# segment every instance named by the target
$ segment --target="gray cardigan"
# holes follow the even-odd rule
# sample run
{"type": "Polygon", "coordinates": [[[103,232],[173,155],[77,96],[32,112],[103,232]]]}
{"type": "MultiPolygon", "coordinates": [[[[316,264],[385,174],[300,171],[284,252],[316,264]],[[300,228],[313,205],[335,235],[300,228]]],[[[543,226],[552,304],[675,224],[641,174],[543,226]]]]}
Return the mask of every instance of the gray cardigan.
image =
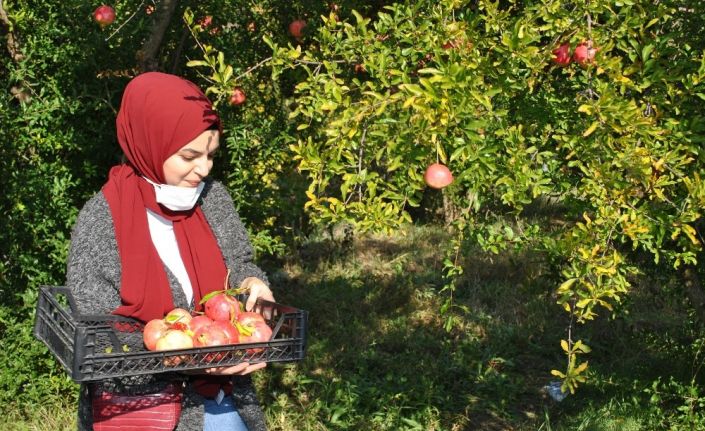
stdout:
{"type": "MultiPolygon", "coordinates": [[[[71,289],[80,313],[89,314],[108,314],[120,305],[119,293],[121,273],[120,260],[109,206],[103,194],[99,192],[87,202],[80,212],[72,232],[71,245],[68,261],[66,285],[71,289]]],[[[253,252],[247,233],[237,214],[232,199],[223,185],[218,182],[208,181],[199,202],[223,254],[227,266],[231,271],[229,280],[231,287],[237,287],[246,277],[255,276],[267,282],[265,274],[252,262],[253,252]]],[[[266,431],[264,418],[249,377],[234,377],[233,397],[239,413],[251,431],[266,431]]],[[[176,374],[161,374],[153,376],[103,381],[101,385],[111,391],[123,391],[133,393],[145,393],[157,391],[169,380],[182,380],[185,376],[176,374]]],[[[186,385],[181,415],[177,431],[201,431],[203,427],[203,398],[186,385]]],[[[82,384],[79,398],[78,421],[79,430],[91,430],[93,425],[88,385],[82,384]]],[[[187,304],[182,288],[173,274],[165,267],[170,282],[174,306],[193,310],[192,304],[187,304]]]]}

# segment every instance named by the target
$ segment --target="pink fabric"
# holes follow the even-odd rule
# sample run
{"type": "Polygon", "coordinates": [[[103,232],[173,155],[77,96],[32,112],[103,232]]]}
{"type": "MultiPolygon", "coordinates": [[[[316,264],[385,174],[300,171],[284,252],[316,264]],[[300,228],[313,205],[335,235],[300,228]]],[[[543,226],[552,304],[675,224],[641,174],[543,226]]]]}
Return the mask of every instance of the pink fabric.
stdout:
{"type": "Polygon", "coordinates": [[[181,413],[182,393],[180,389],[173,385],[169,385],[163,392],[137,396],[128,396],[102,392],[94,395],[92,399],[93,419],[93,431],[171,431],[176,427],[181,413]]]}

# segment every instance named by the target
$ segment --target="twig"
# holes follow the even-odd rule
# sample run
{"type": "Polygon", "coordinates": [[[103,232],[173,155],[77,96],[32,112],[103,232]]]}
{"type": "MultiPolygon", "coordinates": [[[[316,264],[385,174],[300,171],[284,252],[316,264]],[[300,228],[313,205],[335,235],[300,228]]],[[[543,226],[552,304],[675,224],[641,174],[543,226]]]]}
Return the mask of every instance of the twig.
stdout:
{"type": "MultiPolygon", "coordinates": [[[[306,60],[296,60],[293,62],[297,64],[314,65],[323,66],[325,62],[321,62],[306,60]]],[[[332,60],[326,62],[331,63],[335,63],[339,64],[348,63],[353,64],[349,61],[345,60],[332,60]]]]}
{"type": "Polygon", "coordinates": [[[140,3],[140,4],[128,19],[126,20],[105,39],[106,43],[108,41],[116,34],[131,20],[132,20],[139,10],[142,10],[142,6],[144,5],[144,0],[140,3]]]}
{"type": "Polygon", "coordinates": [[[271,56],[267,58],[263,60],[262,60],[255,65],[251,67],[241,74],[234,79],[237,81],[247,75],[256,69],[260,67],[265,63],[269,61],[274,57],[271,56]]]}
{"type": "MultiPolygon", "coordinates": [[[[572,333],[574,318],[576,299],[572,297],[572,301],[570,305],[570,319],[569,324],[567,329],[568,335],[567,333],[569,352],[572,350],[573,346],[572,333]]],[[[568,354],[568,369],[570,369],[570,364],[571,356],[572,355],[568,354]]]]}
{"type": "MultiPolygon", "coordinates": [[[[367,125],[363,130],[363,131],[360,143],[359,153],[358,168],[358,180],[360,176],[362,171],[364,151],[364,147],[367,129],[367,125]]],[[[360,203],[363,199],[362,194],[362,181],[358,186],[358,196],[360,203]]]]}

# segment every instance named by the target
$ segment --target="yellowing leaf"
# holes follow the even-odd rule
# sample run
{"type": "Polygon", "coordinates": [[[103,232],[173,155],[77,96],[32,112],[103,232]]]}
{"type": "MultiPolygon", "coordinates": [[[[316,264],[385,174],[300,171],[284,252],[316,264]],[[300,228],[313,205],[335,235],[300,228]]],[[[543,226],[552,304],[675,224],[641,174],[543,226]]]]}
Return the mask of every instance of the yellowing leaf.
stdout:
{"type": "Polygon", "coordinates": [[[631,84],[632,82],[632,80],[625,76],[621,75],[620,75],[615,78],[615,80],[618,82],[627,84],[631,84]]]}
{"type": "Polygon", "coordinates": [[[592,221],[589,216],[588,216],[586,212],[584,212],[583,215],[584,220],[586,221],[587,225],[589,225],[593,222],[592,221]]]}
{"type": "Polygon", "coordinates": [[[566,377],[565,374],[559,371],[554,369],[555,370],[551,370],[551,374],[562,379],[566,377]]]}
{"type": "Polygon", "coordinates": [[[691,226],[687,224],[683,224],[682,227],[683,231],[688,237],[694,245],[699,245],[699,242],[696,236],[696,232],[694,228],[691,226]]]}
{"type": "Polygon", "coordinates": [[[574,372],[575,374],[579,374],[586,370],[588,366],[588,362],[587,361],[582,363],[577,367],[575,368],[574,372]]]}
{"type": "Polygon", "coordinates": [[[405,101],[402,107],[404,108],[408,108],[410,106],[415,102],[416,98],[415,96],[411,96],[405,101]]]}
{"type": "Polygon", "coordinates": [[[590,135],[596,130],[599,125],[599,122],[595,121],[596,122],[593,122],[589,128],[583,132],[582,136],[585,137],[589,136],[590,135]]]}
{"type": "Polygon", "coordinates": [[[590,298],[586,298],[577,302],[576,305],[577,308],[584,308],[592,302],[592,299],[590,298]]]}
{"type": "Polygon", "coordinates": [[[566,293],[572,286],[577,280],[577,278],[570,278],[562,283],[559,287],[558,289],[558,293],[566,293]]]}
{"type": "Polygon", "coordinates": [[[582,104],[578,109],[578,113],[579,112],[585,113],[589,115],[592,114],[593,110],[592,106],[586,104],[582,104]]]}

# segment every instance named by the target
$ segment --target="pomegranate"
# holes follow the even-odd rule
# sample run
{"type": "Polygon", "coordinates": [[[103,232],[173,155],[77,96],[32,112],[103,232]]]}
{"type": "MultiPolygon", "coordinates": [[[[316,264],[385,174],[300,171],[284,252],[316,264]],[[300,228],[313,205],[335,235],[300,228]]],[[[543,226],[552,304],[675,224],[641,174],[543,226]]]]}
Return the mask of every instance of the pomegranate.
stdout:
{"type": "Polygon", "coordinates": [[[207,29],[212,23],[212,18],[213,18],[210,14],[199,19],[198,23],[202,28],[207,29]]]}
{"type": "Polygon", "coordinates": [[[231,296],[225,293],[220,293],[208,299],[208,300],[205,304],[205,315],[215,321],[232,321],[237,318],[239,310],[239,302],[231,296]]]}
{"type": "Polygon", "coordinates": [[[424,180],[428,186],[437,189],[441,189],[449,185],[453,182],[453,176],[450,170],[446,166],[439,163],[432,163],[426,170],[424,176],[424,180]]]}
{"type": "Polygon", "coordinates": [[[212,319],[205,315],[199,315],[192,318],[188,325],[189,330],[195,333],[201,328],[209,325],[213,323],[212,319]]]}
{"type": "Polygon", "coordinates": [[[111,6],[105,5],[100,5],[93,13],[94,19],[101,27],[105,27],[113,23],[116,17],[115,11],[111,6]]]}
{"type": "Polygon", "coordinates": [[[164,319],[173,329],[178,329],[183,330],[187,329],[189,324],[192,319],[192,316],[189,311],[182,308],[176,308],[167,313],[164,319]]]}
{"type": "Polygon", "coordinates": [[[288,28],[289,32],[292,36],[298,40],[302,38],[304,29],[307,24],[305,20],[301,19],[297,19],[290,23],[288,28]]]}
{"type": "MultiPolygon", "coordinates": [[[[272,335],[272,329],[265,323],[260,320],[249,325],[239,325],[240,337],[240,343],[256,343],[269,341],[272,335]]],[[[252,348],[247,350],[248,355],[260,352],[264,350],[263,348],[252,348]]]]}
{"type": "Polygon", "coordinates": [[[258,322],[266,323],[264,317],[260,314],[256,312],[250,311],[246,311],[240,313],[237,318],[238,322],[245,326],[252,325],[258,322]]]}
{"type": "Polygon", "coordinates": [[[168,324],[162,319],[153,319],[148,322],[145,326],[143,332],[143,339],[145,346],[148,350],[152,351],[156,350],[156,346],[158,341],[166,332],[169,328],[168,324]]]}
{"type": "Polygon", "coordinates": [[[246,95],[244,91],[240,88],[238,87],[233,90],[229,101],[232,106],[235,106],[243,104],[246,100],[246,95]]]}
{"type": "Polygon", "coordinates": [[[571,63],[570,46],[568,43],[563,43],[552,51],[553,57],[552,59],[554,63],[562,67],[568,66],[571,63]]]}
{"type": "Polygon", "coordinates": [[[212,325],[221,329],[225,333],[228,338],[228,344],[237,344],[239,341],[239,332],[236,327],[229,322],[223,321],[214,321],[212,325]]]}
{"type": "Polygon", "coordinates": [[[573,60],[577,63],[582,66],[586,66],[594,63],[596,53],[599,49],[593,46],[593,43],[590,39],[577,45],[574,51],[573,56],[573,60]]]}
{"type": "MultiPolygon", "coordinates": [[[[194,346],[197,347],[201,347],[220,346],[229,344],[229,338],[223,330],[219,327],[212,324],[210,325],[201,327],[193,336],[194,346]]],[[[206,361],[211,362],[220,360],[224,357],[224,353],[210,353],[205,356],[206,361]]]]}
{"type": "MultiPolygon", "coordinates": [[[[193,339],[186,332],[175,329],[170,329],[156,342],[156,351],[172,350],[193,348],[193,339]]],[[[180,356],[176,355],[175,356],[164,357],[164,365],[169,366],[178,365],[188,357],[184,355],[180,356]]]]}

